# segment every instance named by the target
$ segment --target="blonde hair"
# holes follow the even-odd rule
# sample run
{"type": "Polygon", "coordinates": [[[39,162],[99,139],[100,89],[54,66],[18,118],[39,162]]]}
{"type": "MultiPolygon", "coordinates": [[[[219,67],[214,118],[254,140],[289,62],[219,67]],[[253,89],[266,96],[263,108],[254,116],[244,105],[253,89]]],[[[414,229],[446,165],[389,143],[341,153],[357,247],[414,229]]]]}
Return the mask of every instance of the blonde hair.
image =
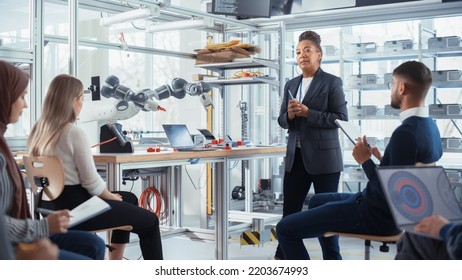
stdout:
{"type": "Polygon", "coordinates": [[[73,103],[76,98],[80,97],[83,92],[83,83],[78,79],[70,75],[62,74],[55,77],[50,84],[42,109],[42,113],[39,119],[32,129],[28,141],[28,153],[33,156],[48,155],[52,155],[53,151],[57,144],[67,125],[76,121],[77,117],[75,113],[73,103]]]}

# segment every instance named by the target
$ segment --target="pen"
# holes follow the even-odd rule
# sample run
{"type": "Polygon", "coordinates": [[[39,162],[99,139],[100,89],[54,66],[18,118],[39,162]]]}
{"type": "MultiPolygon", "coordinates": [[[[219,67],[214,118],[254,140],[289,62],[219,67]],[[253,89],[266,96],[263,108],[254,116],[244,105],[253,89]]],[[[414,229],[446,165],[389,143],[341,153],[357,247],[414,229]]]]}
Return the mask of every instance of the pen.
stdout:
{"type": "Polygon", "coordinates": [[[55,211],[43,208],[37,208],[36,211],[41,214],[45,215],[49,215],[54,213],[55,211]]]}
{"type": "Polygon", "coordinates": [[[294,97],[291,92],[292,91],[288,90],[289,95],[291,99],[294,99],[294,97]]]}
{"type": "MultiPolygon", "coordinates": [[[[53,210],[46,209],[44,208],[40,208],[40,207],[36,209],[37,212],[43,215],[47,216],[54,213],[56,212],[53,210]]],[[[69,216],[70,219],[73,216],[69,216]]]]}

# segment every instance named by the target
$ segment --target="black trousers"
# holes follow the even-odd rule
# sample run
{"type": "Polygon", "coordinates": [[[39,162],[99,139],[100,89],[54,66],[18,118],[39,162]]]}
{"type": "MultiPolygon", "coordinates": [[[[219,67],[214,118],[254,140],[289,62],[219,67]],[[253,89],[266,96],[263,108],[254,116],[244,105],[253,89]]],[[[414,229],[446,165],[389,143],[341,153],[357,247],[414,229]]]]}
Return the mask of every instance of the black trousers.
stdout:
{"type": "MultiPolygon", "coordinates": [[[[158,217],[153,213],[145,209],[138,207],[138,199],[132,192],[118,192],[122,197],[124,201],[105,200],[111,207],[111,209],[72,228],[72,229],[90,231],[126,225],[131,225],[133,228],[132,232],[139,236],[139,241],[142,254],[145,260],[159,260],[163,259],[162,245],[161,240],[158,217]]],[[[53,210],[72,209],[92,197],[87,190],[80,185],[65,186],[61,195],[56,199],[52,201],[41,201],[41,207],[53,210]]],[[[114,230],[111,240],[112,243],[125,244],[129,242],[130,232],[114,230]]]]}
{"type": "MultiPolygon", "coordinates": [[[[310,174],[305,170],[300,148],[296,148],[293,166],[291,172],[285,172],[283,182],[283,197],[284,201],[283,206],[283,217],[296,213],[301,211],[307,195],[313,183],[314,189],[316,194],[320,193],[337,192],[340,176],[340,172],[325,174],[318,174],[316,175],[310,174]]],[[[284,259],[282,251],[278,245],[275,256],[280,259],[284,259]]]]}

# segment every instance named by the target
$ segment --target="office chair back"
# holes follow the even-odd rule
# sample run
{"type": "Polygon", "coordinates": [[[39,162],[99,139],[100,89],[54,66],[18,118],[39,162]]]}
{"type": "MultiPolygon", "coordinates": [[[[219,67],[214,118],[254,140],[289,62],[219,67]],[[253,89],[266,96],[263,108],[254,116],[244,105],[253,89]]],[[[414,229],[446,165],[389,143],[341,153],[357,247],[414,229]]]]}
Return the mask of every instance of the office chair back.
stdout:
{"type": "MultiPolygon", "coordinates": [[[[36,157],[25,155],[23,159],[27,175],[29,179],[32,191],[37,195],[38,193],[39,200],[38,204],[40,204],[40,199],[44,200],[51,201],[60,196],[64,189],[64,170],[62,162],[60,158],[56,156],[38,156],[36,157]]],[[[116,227],[99,229],[91,231],[95,233],[105,231],[107,232],[107,241],[110,242],[112,233],[113,230],[132,231],[133,227],[130,225],[123,225],[116,227]]],[[[113,248],[108,244],[107,246],[111,252],[113,248]]]]}
{"type": "Polygon", "coordinates": [[[23,159],[25,167],[30,183],[32,191],[36,194],[41,194],[41,199],[49,201],[56,199],[62,192],[64,188],[64,171],[62,162],[60,158],[56,156],[37,156],[37,157],[25,155],[23,159]]]}

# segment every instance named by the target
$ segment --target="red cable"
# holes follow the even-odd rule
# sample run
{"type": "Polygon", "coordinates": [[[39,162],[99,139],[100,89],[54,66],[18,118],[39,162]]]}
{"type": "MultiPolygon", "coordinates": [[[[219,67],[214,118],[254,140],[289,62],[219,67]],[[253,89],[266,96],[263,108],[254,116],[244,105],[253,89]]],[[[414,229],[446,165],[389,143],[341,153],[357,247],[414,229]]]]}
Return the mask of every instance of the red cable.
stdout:
{"type": "Polygon", "coordinates": [[[163,202],[162,204],[163,199],[161,194],[157,188],[150,186],[152,187],[149,187],[141,193],[140,197],[139,204],[140,207],[148,210],[154,213],[159,217],[161,216],[161,208],[162,210],[163,202]],[[155,200],[155,208],[154,210],[151,206],[151,202],[154,198],[155,200]]]}
{"type": "Polygon", "coordinates": [[[113,138],[107,140],[99,143],[92,146],[90,147],[92,148],[108,143],[117,139],[117,137],[113,137],[113,138]]]}

